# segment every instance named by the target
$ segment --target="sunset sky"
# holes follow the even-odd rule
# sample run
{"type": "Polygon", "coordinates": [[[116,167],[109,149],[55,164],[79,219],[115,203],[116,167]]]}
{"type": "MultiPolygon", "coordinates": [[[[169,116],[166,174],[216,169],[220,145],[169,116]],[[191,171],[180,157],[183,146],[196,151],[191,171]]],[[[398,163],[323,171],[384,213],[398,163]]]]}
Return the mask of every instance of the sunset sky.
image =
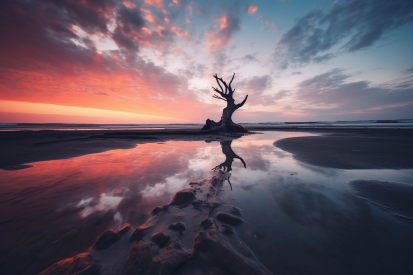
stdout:
{"type": "Polygon", "coordinates": [[[32,122],[39,123],[202,123],[208,118],[218,121],[226,102],[212,98],[215,73],[229,81],[233,73],[236,104],[249,95],[245,106],[234,114],[234,122],[243,122],[316,121],[413,118],[413,0],[354,0],[271,0],[253,1],[219,0],[215,1],[155,0],[130,1],[98,0],[6,0],[0,2],[0,123],[32,122]]]}

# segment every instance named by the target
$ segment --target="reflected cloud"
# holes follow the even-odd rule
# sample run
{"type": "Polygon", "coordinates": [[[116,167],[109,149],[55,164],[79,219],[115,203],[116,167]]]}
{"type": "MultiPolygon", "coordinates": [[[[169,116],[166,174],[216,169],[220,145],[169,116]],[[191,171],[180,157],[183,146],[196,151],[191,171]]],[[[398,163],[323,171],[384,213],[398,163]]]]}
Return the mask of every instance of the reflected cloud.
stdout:
{"type": "Polygon", "coordinates": [[[302,167],[306,169],[316,173],[316,174],[320,174],[325,176],[329,178],[333,178],[337,177],[340,172],[341,171],[337,169],[325,168],[319,167],[311,165],[298,161],[297,160],[297,164],[302,167]]]}

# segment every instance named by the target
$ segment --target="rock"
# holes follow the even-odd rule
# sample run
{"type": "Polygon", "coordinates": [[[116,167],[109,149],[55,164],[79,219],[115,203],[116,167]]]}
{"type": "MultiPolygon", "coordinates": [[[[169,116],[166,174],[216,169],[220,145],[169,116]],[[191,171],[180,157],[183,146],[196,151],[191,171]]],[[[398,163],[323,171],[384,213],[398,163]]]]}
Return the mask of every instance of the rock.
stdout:
{"type": "Polygon", "coordinates": [[[208,181],[204,179],[200,180],[194,180],[189,183],[190,186],[196,185],[201,186],[206,182],[208,181]]]}
{"type": "Polygon", "coordinates": [[[185,230],[185,224],[182,222],[178,222],[176,223],[170,224],[168,227],[168,229],[170,229],[174,231],[178,231],[180,232],[185,230]]]}
{"type": "Polygon", "coordinates": [[[225,225],[221,225],[221,232],[227,234],[233,234],[234,232],[232,227],[225,225]]]}
{"type": "Polygon", "coordinates": [[[208,130],[213,129],[221,125],[221,122],[218,122],[218,123],[212,120],[208,119],[207,119],[205,124],[201,130],[208,130]]]}
{"type": "Polygon", "coordinates": [[[216,223],[211,219],[208,218],[204,220],[200,223],[200,226],[204,229],[209,229],[214,227],[212,226],[216,223]]]}
{"type": "Polygon", "coordinates": [[[168,210],[169,205],[168,207],[168,205],[164,205],[162,206],[158,206],[152,209],[151,212],[152,215],[157,215],[157,214],[162,212],[168,210]]]}
{"type": "Polygon", "coordinates": [[[208,250],[210,246],[209,241],[207,237],[205,232],[201,232],[195,237],[194,241],[194,245],[193,245],[195,249],[200,251],[204,252],[208,250]]]}
{"type": "Polygon", "coordinates": [[[92,247],[95,249],[100,250],[104,249],[110,246],[114,243],[120,239],[120,237],[118,234],[118,233],[111,229],[104,231],[97,239],[92,247]]]}
{"type": "Polygon", "coordinates": [[[100,273],[101,266],[93,261],[92,256],[88,253],[82,253],[73,257],[62,260],[54,264],[39,274],[40,275],[96,275],[100,273]]]}
{"type": "Polygon", "coordinates": [[[229,211],[231,214],[241,216],[241,212],[240,209],[234,206],[230,206],[230,211],[229,211]]]}
{"type": "Polygon", "coordinates": [[[151,236],[151,240],[155,243],[160,247],[162,247],[166,245],[169,241],[170,240],[170,236],[167,234],[161,233],[163,232],[160,232],[156,233],[151,236]]]}
{"type": "Polygon", "coordinates": [[[129,223],[125,223],[122,227],[118,232],[118,235],[121,237],[122,236],[131,229],[131,227],[129,223]]]}
{"type": "MultiPolygon", "coordinates": [[[[260,265],[234,251],[220,236],[216,229],[211,229],[205,232],[201,232],[195,237],[194,244],[194,248],[202,253],[216,265],[225,270],[227,274],[248,275],[268,274],[260,265]]],[[[247,247],[239,242],[238,245],[238,249],[242,250],[242,254],[249,255],[251,253],[247,247]]]]}
{"type": "Polygon", "coordinates": [[[177,192],[172,199],[170,203],[170,204],[175,205],[180,205],[180,206],[188,204],[196,198],[193,192],[193,189],[191,189],[187,188],[189,189],[184,189],[177,192]]]}
{"type": "Polygon", "coordinates": [[[134,245],[131,249],[129,253],[127,270],[127,274],[150,274],[152,268],[154,264],[153,255],[159,251],[159,247],[153,243],[141,243],[141,242],[134,245]]]}
{"type": "Polygon", "coordinates": [[[185,261],[189,258],[190,254],[182,250],[177,240],[173,240],[170,245],[161,251],[155,243],[136,243],[131,249],[129,253],[127,269],[126,275],[133,275],[137,274],[142,275],[156,274],[165,275],[173,274],[179,267],[183,265],[185,261]]]}
{"type": "Polygon", "coordinates": [[[202,200],[200,200],[196,199],[191,202],[191,203],[195,209],[200,210],[204,209],[208,209],[208,210],[212,209],[213,205],[210,203],[206,201],[202,200]]]}
{"type": "Polygon", "coordinates": [[[138,241],[142,240],[142,239],[150,228],[151,228],[151,226],[147,226],[143,225],[145,226],[141,226],[135,229],[131,236],[130,235],[129,241],[138,241]]]}
{"type": "Polygon", "coordinates": [[[239,218],[228,213],[223,212],[219,212],[217,215],[218,220],[219,220],[226,223],[233,225],[237,225],[242,223],[242,220],[239,218]]]}

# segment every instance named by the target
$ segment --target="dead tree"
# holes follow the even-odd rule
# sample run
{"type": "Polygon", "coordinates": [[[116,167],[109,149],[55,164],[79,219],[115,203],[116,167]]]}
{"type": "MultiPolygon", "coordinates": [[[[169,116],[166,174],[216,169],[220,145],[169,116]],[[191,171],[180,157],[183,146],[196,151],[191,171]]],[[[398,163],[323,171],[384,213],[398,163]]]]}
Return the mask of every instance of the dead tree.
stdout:
{"type": "Polygon", "coordinates": [[[232,121],[232,116],[235,111],[244,105],[248,97],[247,94],[245,98],[240,104],[235,104],[235,99],[234,101],[233,95],[236,89],[232,89],[231,84],[235,76],[235,72],[231,80],[228,85],[222,78],[219,78],[215,73],[214,77],[220,89],[220,90],[214,87],[211,88],[218,94],[214,94],[212,97],[223,100],[227,102],[227,106],[223,110],[222,116],[220,121],[216,122],[212,120],[207,119],[206,123],[202,129],[203,130],[220,130],[234,132],[248,132],[242,126],[237,124],[232,121]]]}
{"type": "MultiPolygon", "coordinates": [[[[225,156],[226,158],[224,162],[218,165],[211,170],[215,170],[213,171],[221,170],[224,172],[228,172],[232,171],[232,164],[234,160],[235,159],[239,159],[242,163],[246,169],[246,165],[245,161],[234,152],[231,147],[232,140],[229,141],[224,141],[220,142],[222,150],[222,152],[225,156]]],[[[227,179],[232,191],[232,186],[229,180],[230,176],[227,179]]]]}

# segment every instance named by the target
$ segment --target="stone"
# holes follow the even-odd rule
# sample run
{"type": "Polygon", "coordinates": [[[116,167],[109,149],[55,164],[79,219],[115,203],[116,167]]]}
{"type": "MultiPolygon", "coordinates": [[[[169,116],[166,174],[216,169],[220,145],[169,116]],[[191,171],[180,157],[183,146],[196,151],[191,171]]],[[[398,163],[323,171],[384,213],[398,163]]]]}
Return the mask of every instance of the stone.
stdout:
{"type": "Polygon", "coordinates": [[[239,218],[228,213],[223,212],[219,212],[217,215],[218,220],[222,221],[223,222],[227,223],[231,225],[238,225],[242,223],[242,220],[239,218]]]}
{"type": "Polygon", "coordinates": [[[225,234],[233,234],[234,232],[232,227],[225,225],[221,225],[221,232],[225,234]]]}
{"type": "Polygon", "coordinates": [[[177,240],[173,240],[166,248],[162,250],[154,243],[147,243],[141,242],[134,245],[129,252],[126,275],[135,275],[137,274],[142,275],[158,274],[161,275],[172,275],[178,268],[184,264],[186,260],[190,257],[190,253],[182,250],[177,240]]]}
{"type": "Polygon", "coordinates": [[[193,189],[191,189],[187,188],[189,189],[184,189],[177,192],[172,199],[170,203],[172,205],[180,205],[180,206],[188,204],[196,198],[193,192],[193,189]]]}
{"type": "Polygon", "coordinates": [[[92,247],[95,249],[100,250],[104,249],[110,246],[114,243],[120,239],[118,233],[111,229],[104,231],[97,239],[92,247]]]}
{"type": "Polygon", "coordinates": [[[182,222],[176,222],[178,223],[173,223],[168,226],[168,229],[175,231],[179,231],[180,232],[185,230],[185,224],[182,222]]]}
{"type": "Polygon", "coordinates": [[[76,275],[74,274],[83,275],[96,275],[100,273],[101,265],[94,262],[91,255],[88,253],[82,253],[70,258],[64,259],[54,264],[39,274],[40,275],[76,275]]]}
{"type": "Polygon", "coordinates": [[[209,229],[214,227],[212,226],[216,223],[211,219],[208,218],[204,220],[200,223],[200,226],[204,229],[209,229]]]}
{"type": "Polygon", "coordinates": [[[144,236],[145,236],[147,232],[151,227],[152,226],[141,226],[137,228],[133,231],[133,232],[129,239],[129,241],[138,241],[142,240],[144,236]]]}
{"type": "Polygon", "coordinates": [[[125,223],[122,227],[118,232],[118,235],[121,237],[122,236],[131,229],[131,227],[129,223],[125,223]]]}
{"type": "Polygon", "coordinates": [[[195,238],[194,241],[194,245],[193,245],[195,249],[200,251],[204,252],[208,250],[210,246],[209,241],[207,237],[205,232],[199,232],[195,238]]]}
{"type": "Polygon", "coordinates": [[[151,240],[155,243],[160,247],[162,247],[166,245],[169,241],[170,239],[170,235],[161,232],[157,232],[159,233],[156,233],[151,236],[151,240]]]}
{"type": "Polygon", "coordinates": [[[234,215],[241,216],[241,212],[240,209],[236,208],[238,207],[232,206],[231,205],[230,210],[229,212],[234,215]]]}
{"type": "Polygon", "coordinates": [[[168,210],[169,205],[168,207],[168,205],[164,205],[162,206],[157,206],[151,210],[151,214],[154,215],[156,215],[164,211],[168,210]]]}

